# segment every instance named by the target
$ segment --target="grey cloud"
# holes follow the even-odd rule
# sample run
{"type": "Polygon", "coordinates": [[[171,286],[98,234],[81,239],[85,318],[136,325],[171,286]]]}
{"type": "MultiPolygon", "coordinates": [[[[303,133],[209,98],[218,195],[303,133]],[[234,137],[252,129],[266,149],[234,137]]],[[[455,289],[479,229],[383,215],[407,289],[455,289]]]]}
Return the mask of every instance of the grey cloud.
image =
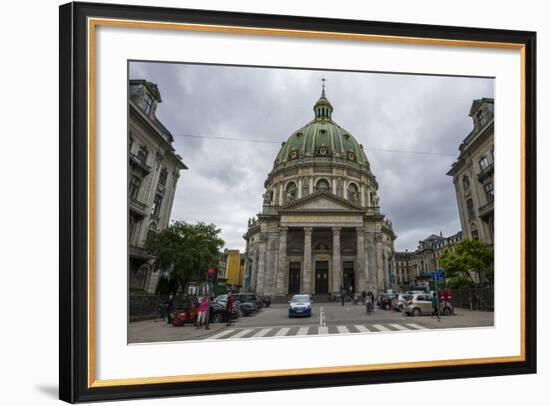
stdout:
{"type": "Polygon", "coordinates": [[[446,155],[425,155],[385,152],[378,149],[457,153],[459,144],[472,128],[471,120],[467,115],[473,99],[494,96],[494,83],[491,79],[338,72],[152,63],[130,63],[130,77],[147,79],[158,84],[163,100],[157,112],[159,118],[175,136],[175,147],[190,169],[181,175],[172,213],[173,219],[214,222],[220,227],[227,247],[243,249],[247,220],[261,210],[263,184],[281,144],[291,133],[311,120],[313,116],[312,107],[319,96],[322,76],[327,77],[327,95],[335,110],[333,118],[363,144],[380,188],[382,210],[392,221],[397,235],[396,250],[414,250],[418,241],[433,233],[453,234],[460,229],[455,193],[451,178],[445,175],[455,157],[446,155]],[[182,137],[182,135],[241,138],[275,142],[270,144],[182,137]]]}

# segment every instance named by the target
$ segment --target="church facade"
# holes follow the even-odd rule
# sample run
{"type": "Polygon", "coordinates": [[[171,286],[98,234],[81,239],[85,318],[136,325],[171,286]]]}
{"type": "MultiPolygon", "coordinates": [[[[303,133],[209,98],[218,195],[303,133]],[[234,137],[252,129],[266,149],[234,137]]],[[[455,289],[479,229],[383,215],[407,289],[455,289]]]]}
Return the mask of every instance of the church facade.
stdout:
{"type": "Polygon", "coordinates": [[[351,289],[355,292],[370,291],[379,292],[396,287],[394,248],[395,235],[390,221],[381,213],[377,182],[363,148],[351,134],[332,120],[333,107],[327,98],[324,91],[314,107],[314,120],[292,133],[275,158],[274,166],[264,183],[263,208],[256,218],[250,219],[246,235],[245,290],[277,296],[304,293],[318,295],[338,294],[343,289],[351,289]]]}

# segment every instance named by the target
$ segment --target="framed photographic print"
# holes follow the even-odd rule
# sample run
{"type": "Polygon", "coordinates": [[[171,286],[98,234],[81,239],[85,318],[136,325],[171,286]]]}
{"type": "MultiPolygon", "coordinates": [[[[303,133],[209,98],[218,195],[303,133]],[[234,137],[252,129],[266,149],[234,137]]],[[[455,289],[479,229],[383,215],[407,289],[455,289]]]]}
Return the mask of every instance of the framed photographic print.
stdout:
{"type": "Polygon", "coordinates": [[[531,32],[85,3],[71,3],[60,6],[60,398],[69,402],[303,388],[536,373],[536,296],[535,33],[531,32]]]}

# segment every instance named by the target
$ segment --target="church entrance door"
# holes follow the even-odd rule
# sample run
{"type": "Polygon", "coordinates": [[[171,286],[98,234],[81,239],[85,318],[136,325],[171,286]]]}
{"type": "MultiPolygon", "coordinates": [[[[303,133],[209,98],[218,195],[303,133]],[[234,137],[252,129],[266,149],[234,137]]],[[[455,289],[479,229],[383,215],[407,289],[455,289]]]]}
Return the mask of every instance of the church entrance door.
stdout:
{"type": "Polygon", "coordinates": [[[290,262],[289,267],[289,288],[288,293],[291,294],[296,294],[300,293],[300,262],[290,262]]]}
{"type": "Polygon", "coordinates": [[[315,264],[315,294],[328,294],[328,261],[317,261],[315,264]]]}
{"type": "Polygon", "coordinates": [[[346,289],[346,293],[350,291],[350,285],[353,289],[354,294],[356,291],[355,281],[354,268],[354,262],[352,261],[347,261],[343,262],[343,278],[344,288],[346,289]]]}

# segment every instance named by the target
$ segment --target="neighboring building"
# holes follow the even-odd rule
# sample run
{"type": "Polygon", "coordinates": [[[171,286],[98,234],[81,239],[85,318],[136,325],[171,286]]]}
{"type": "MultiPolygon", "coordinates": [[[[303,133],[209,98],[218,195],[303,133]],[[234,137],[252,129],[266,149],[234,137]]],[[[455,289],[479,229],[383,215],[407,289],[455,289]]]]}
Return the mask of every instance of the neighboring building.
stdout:
{"type": "Polygon", "coordinates": [[[322,91],[322,95],[314,106],[314,120],[291,134],[276,156],[273,169],[268,175],[264,185],[263,208],[257,219],[250,219],[246,235],[245,286],[250,291],[280,296],[301,292],[322,295],[339,292],[342,287],[362,291],[380,292],[395,287],[394,244],[395,236],[391,224],[380,211],[377,182],[363,148],[352,135],[332,120],[333,107],[322,91]]]}
{"type": "Polygon", "coordinates": [[[225,249],[224,253],[227,257],[226,280],[226,285],[233,290],[237,290],[242,287],[243,283],[243,271],[244,267],[241,266],[241,255],[239,250],[229,250],[225,249]]]}
{"type": "Polygon", "coordinates": [[[404,252],[395,252],[396,273],[397,277],[397,282],[399,286],[407,286],[412,285],[418,276],[416,263],[415,252],[408,252],[407,250],[404,252]]]}
{"type": "Polygon", "coordinates": [[[226,280],[227,278],[227,261],[228,255],[226,251],[219,253],[219,259],[217,279],[219,280],[221,279],[226,280]]]}
{"type": "Polygon", "coordinates": [[[452,252],[456,243],[462,240],[462,231],[447,237],[443,237],[441,233],[438,235],[432,234],[423,240],[419,241],[416,251],[412,252],[396,252],[395,256],[397,271],[398,284],[401,286],[413,286],[417,285],[419,281],[429,281],[431,278],[431,273],[440,267],[440,256],[447,250],[452,252]]]}
{"type": "Polygon", "coordinates": [[[447,175],[452,176],[455,187],[460,217],[464,238],[480,240],[490,245],[494,245],[494,100],[489,98],[474,100],[469,115],[473,119],[474,127],[470,134],[465,138],[459,148],[460,153],[447,175]]]}
{"type": "Polygon", "coordinates": [[[172,145],[174,140],[171,134],[156,117],[157,106],[162,100],[156,84],[143,80],[130,80],[128,155],[129,159],[128,176],[128,197],[129,207],[128,228],[129,250],[129,273],[130,289],[154,293],[158,282],[160,272],[155,267],[154,259],[146,249],[146,241],[168,226],[180,170],[187,169],[180,156],[176,154],[172,145]]]}

